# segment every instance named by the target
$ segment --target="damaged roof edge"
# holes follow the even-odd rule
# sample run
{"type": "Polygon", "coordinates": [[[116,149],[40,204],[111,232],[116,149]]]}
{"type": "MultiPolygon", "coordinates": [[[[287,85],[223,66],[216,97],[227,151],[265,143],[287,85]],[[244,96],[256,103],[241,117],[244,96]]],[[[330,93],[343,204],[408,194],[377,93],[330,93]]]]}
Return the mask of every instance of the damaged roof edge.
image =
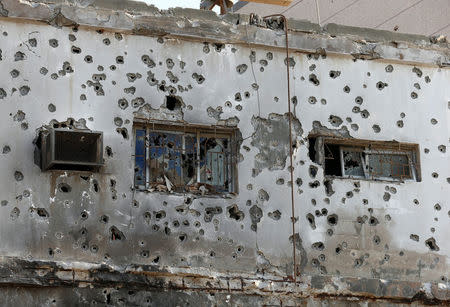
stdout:
{"type": "MultiPolygon", "coordinates": [[[[108,29],[140,35],[157,36],[170,36],[193,40],[241,44],[247,44],[277,48],[284,48],[285,40],[280,31],[254,25],[249,15],[237,14],[217,15],[211,11],[176,8],[165,10],[159,10],[155,6],[128,0],[101,0],[82,2],[87,4],[76,4],[68,0],[30,0],[26,1],[8,0],[0,0],[0,16],[45,22],[57,27],[76,25],[108,29]]],[[[425,36],[332,24],[328,24],[323,27],[308,21],[290,19],[288,23],[290,32],[289,47],[294,51],[314,53],[318,51],[351,56],[361,59],[383,59],[396,62],[435,65],[442,67],[450,67],[450,49],[448,43],[439,42],[435,39],[425,36]]]]}

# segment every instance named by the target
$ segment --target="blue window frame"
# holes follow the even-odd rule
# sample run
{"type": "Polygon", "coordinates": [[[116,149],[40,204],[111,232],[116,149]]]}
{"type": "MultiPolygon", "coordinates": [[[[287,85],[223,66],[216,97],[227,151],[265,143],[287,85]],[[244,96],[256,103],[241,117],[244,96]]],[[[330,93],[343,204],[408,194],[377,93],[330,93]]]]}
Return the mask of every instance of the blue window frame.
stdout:
{"type": "Polygon", "coordinates": [[[135,131],[135,188],[153,191],[167,191],[201,193],[213,193],[234,192],[235,163],[233,163],[233,143],[234,129],[225,129],[161,125],[149,125],[136,126],[135,131]]]}

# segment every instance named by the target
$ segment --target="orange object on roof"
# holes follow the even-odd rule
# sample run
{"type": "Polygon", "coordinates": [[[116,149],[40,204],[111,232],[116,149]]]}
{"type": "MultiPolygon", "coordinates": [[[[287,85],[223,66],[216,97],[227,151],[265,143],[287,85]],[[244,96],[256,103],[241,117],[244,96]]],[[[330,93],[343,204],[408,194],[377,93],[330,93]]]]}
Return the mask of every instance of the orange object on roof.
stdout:
{"type": "Polygon", "coordinates": [[[294,1],[292,0],[244,0],[248,2],[253,2],[267,4],[277,5],[284,6],[288,6],[294,1]]]}

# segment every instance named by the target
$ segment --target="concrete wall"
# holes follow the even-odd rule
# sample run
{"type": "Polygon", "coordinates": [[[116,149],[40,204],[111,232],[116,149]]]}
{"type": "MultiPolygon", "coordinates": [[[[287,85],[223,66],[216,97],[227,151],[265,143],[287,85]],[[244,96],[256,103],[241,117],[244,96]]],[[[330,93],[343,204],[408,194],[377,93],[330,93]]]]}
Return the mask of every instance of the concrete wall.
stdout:
{"type": "MultiPolygon", "coordinates": [[[[28,263],[58,263],[58,268],[94,270],[103,267],[122,272],[130,270],[229,277],[245,276],[258,281],[255,287],[270,280],[288,280],[293,271],[289,157],[285,53],[283,49],[245,44],[219,44],[168,37],[130,35],[84,27],[57,27],[14,19],[2,19],[0,23],[1,81],[2,96],[0,174],[0,252],[5,270],[12,272],[9,263],[20,259],[28,263]],[[149,84],[147,76],[152,73],[161,82],[171,83],[165,75],[170,71],[180,79],[174,86],[184,103],[183,118],[186,122],[208,125],[236,123],[242,137],[238,167],[239,192],[218,197],[136,191],[132,189],[134,172],[133,121],[142,105],[133,106],[132,100],[141,97],[146,105],[163,112],[166,92],[149,84]],[[105,166],[97,173],[62,171],[42,172],[33,162],[34,139],[40,127],[73,118],[77,124],[103,133],[104,145],[112,149],[112,155],[104,154],[105,166]],[[241,221],[230,218],[227,208],[235,204],[245,215],[241,221]],[[206,208],[218,206],[224,209],[209,222],[205,217],[206,208]],[[112,241],[110,230],[113,226],[123,233],[124,239],[112,241]],[[97,84],[104,92],[94,90],[94,74],[105,74],[105,79],[97,84]],[[146,54],[157,64],[151,69],[141,60],[146,54]],[[67,183],[73,189],[67,194],[58,189],[59,183],[67,183]],[[203,75],[206,80],[200,84],[191,76],[195,73],[203,75]],[[128,139],[116,131],[118,127],[127,129],[128,139]],[[124,109],[117,103],[124,98],[130,104],[124,109]],[[236,67],[247,64],[246,72],[238,73],[236,67]],[[250,97],[235,101],[236,92],[250,97]],[[261,126],[263,122],[276,128],[266,131],[261,126]],[[134,81],[127,79],[127,72],[138,76],[134,81]],[[158,220],[154,214],[165,211],[165,217],[158,220]],[[172,69],[166,65],[169,58],[176,64],[172,69]],[[259,208],[263,214],[259,221],[255,214],[259,208]],[[117,63],[117,56],[123,57],[124,64],[117,63]],[[278,211],[282,216],[276,220],[273,212],[278,211]],[[134,95],[125,92],[135,86],[134,95]],[[41,207],[49,214],[37,214],[41,207]],[[257,231],[250,229],[256,222],[257,231]]],[[[291,87],[294,145],[295,233],[301,238],[296,243],[296,262],[301,278],[308,276],[308,285],[326,292],[342,278],[349,278],[350,292],[373,292],[359,288],[359,279],[378,280],[377,287],[401,281],[397,296],[412,297],[416,292],[402,292],[412,283],[447,291],[450,244],[448,240],[450,209],[448,202],[450,177],[449,146],[450,70],[435,66],[394,62],[357,60],[347,56],[292,52],[291,87]],[[419,144],[422,181],[378,182],[365,180],[335,179],[332,184],[334,194],[326,195],[323,166],[313,163],[308,155],[308,134],[313,131],[315,122],[331,130],[347,131],[351,138],[414,143],[419,144]],[[326,216],[316,216],[313,230],[306,216],[324,208],[339,218],[336,226],[329,226],[326,216]],[[363,98],[362,108],[370,114],[367,119],[353,111],[357,95],[363,98]],[[357,222],[363,216],[379,220],[376,226],[357,222]],[[432,251],[424,242],[433,237],[439,249],[432,251]],[[331,116],[339,117],[343,122],[336,126],[329,121],[331,116]],[[309,81],[310,74],[315,74],[320,83],[316,85],[309,81]],[[329,78],[330,70],[341,71],[338,78],[329,78]],[[319,168],[316,176],[310,174],[310,166],[319,168]],[[324,244],[323,251],[313,247],[318,241],[324,244]],[[380,81],[388,85],[381,90],[375,85],[380,81]],[[386,72],[386,65],[392,65],[394,71],[386,72]],[[410,239],[411,234],[418,235],[418,241],[410,239]],[[415,100],[411,96],[411,91],[419,94],[415,100]],[[310,104],[312,96],[318,102],[310,104]]],[[[73,276],[60,274],[56,278],[69,282],[73,276]]],[[[20,283],[18,278],[8,277],[8,283],[20,283]]],[[[293,286],[284,285],[283,292],[293,286]]]]}

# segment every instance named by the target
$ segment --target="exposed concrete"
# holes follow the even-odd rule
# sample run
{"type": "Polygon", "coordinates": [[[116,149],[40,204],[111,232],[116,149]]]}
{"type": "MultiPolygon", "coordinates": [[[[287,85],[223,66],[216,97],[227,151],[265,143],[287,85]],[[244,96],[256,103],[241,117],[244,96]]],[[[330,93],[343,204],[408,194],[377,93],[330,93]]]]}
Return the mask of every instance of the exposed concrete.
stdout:
{"type": "MultiPolygon", "coordinates": [[[[211,11],[178,8],[160,11],[156,7],[133,1],[98,1],[74,2],[66,0],[50,1],[29,1],[3,0],[3,8],[8,11],[8,16],[40,21],[58,25],[69,25],[73,23],[80,25],[113,29],[135,33],[141,35],[153,35],[181,37],[191,39],[217,41],[229,43],[242,43],[277,48],[282,48],[285,44],[283,36],[279,33],[262,28],[249,26],[249,15],[230,14],[220,17],[211,11]]],[[[447,66],[450,62],[450,56],[447,44],[433,44],[430,39],[422,36],[412,35],[379,30],[365,29],[331,24],[324,26],[320,34],[310,35],[304,34],[320,32],[319,26],[306,21],[290,21],[290,43],[289,47],[293,50],[304,52],[316,52],[322,50],[327,53],[334,53],[350,55],[361,55],[368,59],[376,59],[380,58],[396,61],[447,66]],[[329,40],[331,34],[335,39],[329,40]],[[400,51],[395,46],[399,47],[400,51]]]]}

